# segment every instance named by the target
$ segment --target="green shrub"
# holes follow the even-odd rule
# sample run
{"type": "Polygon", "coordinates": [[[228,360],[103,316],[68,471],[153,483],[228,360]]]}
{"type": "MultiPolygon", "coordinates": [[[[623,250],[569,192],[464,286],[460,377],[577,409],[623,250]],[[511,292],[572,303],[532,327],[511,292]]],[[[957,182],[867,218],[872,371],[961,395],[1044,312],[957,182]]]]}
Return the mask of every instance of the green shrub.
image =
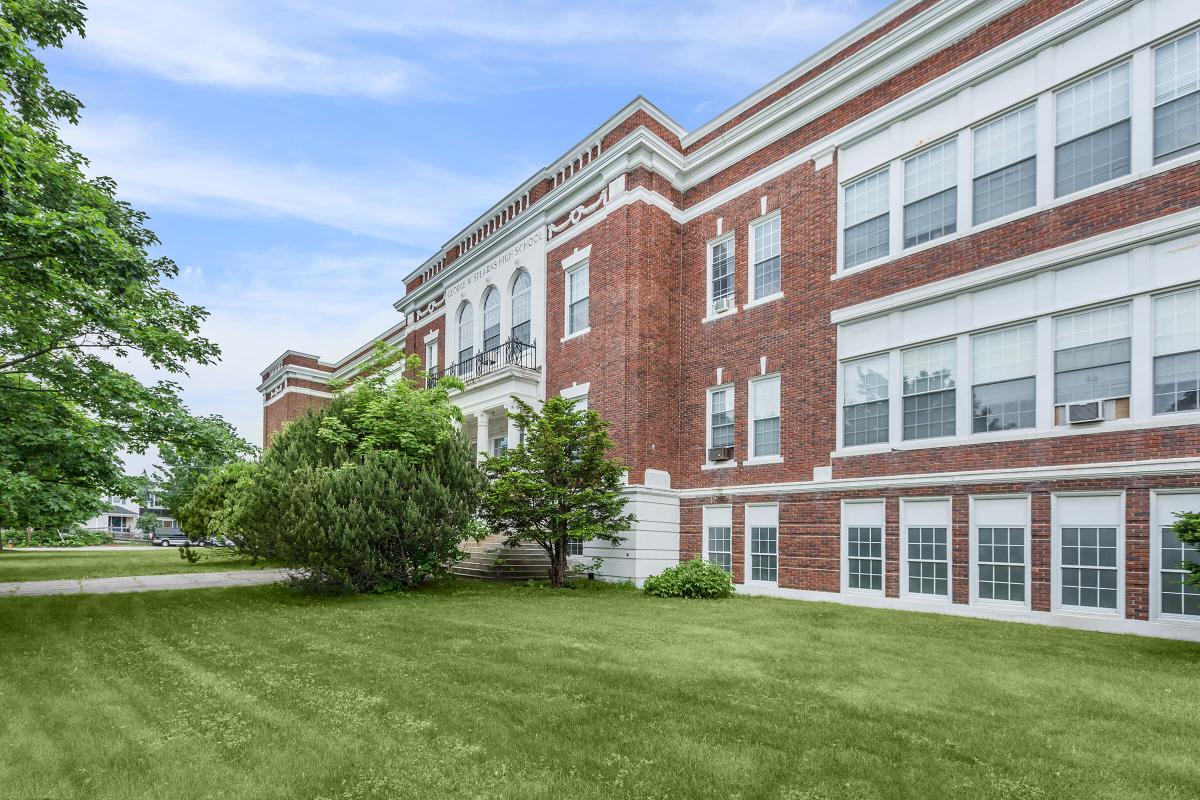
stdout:
{"type": "Polygon", "coordinates": [[[113,536],[105,531],[91,531],[80,528],[67,532],[51,530],[36,530],[30,533],[28,540],[24,531],[12,530],[0,533],[0,542],[17,547],[75,547],[113,544],[113,536]]]}
{"type": "Polygon", "coordinates": [[[650,577],[645,581],[644,590],[647,594],[660,597],[714,598],[724,598],[732,596],[735,590],[731,577],[724,569],[697,556],[690,561],[665,570],[659,575],[650,577]]]}

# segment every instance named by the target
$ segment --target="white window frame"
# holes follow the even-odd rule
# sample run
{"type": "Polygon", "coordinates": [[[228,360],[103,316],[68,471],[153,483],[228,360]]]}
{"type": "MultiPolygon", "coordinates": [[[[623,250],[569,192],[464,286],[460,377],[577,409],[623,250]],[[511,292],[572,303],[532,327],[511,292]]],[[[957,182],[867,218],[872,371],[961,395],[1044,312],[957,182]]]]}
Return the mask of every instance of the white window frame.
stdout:
{"type": "Polygon", "coordinates": [[[889,552],[887,546],[886,505],[885,499],[871,498],[865,499],[842,499],[841,505],[840,553],[841,563],[841,591],[847,594],[880,597],[886,596],[889,552]],[[881,588],[877,590],[849,586],[849,531],[850,527],[879,527],[881,531],[881,567],[882,573],[881,588]]]}
{"type": "Polygon", "coordinates": [[[961,151],[959,134],[955,134],[900,157],[901,188],[900,223],[901,250],[906,254],[918,248],[942,240],[946,240],[958,233],[961,228],[961,210],[963,197],[961,186],[963,155],[961,151]],[[904,222],[904,215],[907,207],[951,190],[955,191],[955,215],[954,230],[910,245],[905,243],[906,232],[904,222]],[[909,201],[905,197],[909,163],[930,152],[949,145],[953,148],[952,161],[954,181],[952,185],[909,201]]]}
{"type": "Polygon", "coordinates": [[[702,321],[707,322],[735,314],[739,311],[736,299],[736,231],[731,231],[709,240],[706,244],[706,314],[702,321]],[[730,296],[730,306],[726,311],[716,312],[714,308],[713,283],[714,275],[713,271],[714,263],[713,252],[715,247],[720,244],[727,244],[731,260],[730,271],[730,276],[733,283],[733,290],[730,296]]]}
{"type": "Polygon", "coordinates": [[[970,231],[1016,218],[1039,205],[1039,174],[1043,167],[1039,150],[1039,99],[1036,97],[1017,104],[981,120],[970,127],[967,141],[970,147],[968,176],[970,181],[968,203],[969,213],[964,231],[970,231]],[[1009,213],[997,216],[983,222],[976,223],[975,180],[1011,167],[1029,158],[1034,158],[1034,200],[1033,204],[1009,213]],[[1033,154],[993,169],[981,175],[976,175],[975,162],[975,149],[979,131],[1010,116],[1021,113],[1027,110],[1032,110],[1034,121],[1034,139],[1033,154]]]}
{"type": "Polygon", "coordinates": [[[564,274],[563,295],[564,323],[564,334],[561,340],[563,342],[585,335],[591,331],[590,286],[590,258],[591,246],[589,245],[576,251],[564,259],[561,263],[564,274]],[[587,285],[589,306],[588,323],[582,329],[573,332],[569,329],[571,324],[570,313],[571,309],[570,288],[571,274],[585,267],[589,268],[587,285]]]}
{"type": "Polygon", "coordinates": [[[730,559],[730,575],[732,579],[735,560],[734,556],[735,552],[733,542],[733,507],[729,504],[719,504],[702,506],[702,559],[708,563],[711,553],[709,546],[709,527],[728,527],[730,531],[730,548],[728,552],[730,559]]]}
{"type": "Polygon", "coordinates": [[[900,598],[908,601],[938,605],[949,605],[953,603],[955,585],[954,574],[954,557],[953,548],[954,540],[953,499],[948,496],[930,496],[932,497],[900,498],[899,550],[898,554],[900,579],[899,594],[900,598]],[[912,592],[908,589],[909,570],[908,561],[908,529],[910,525],[914,527],[945,527],[947,532],[946,548],[947,582],[947,593],[944,597],[922,593],[912,592]],[[934,511],[934,506],[942,506],[945,510],[944,522],[932,522],[928,523],[913,519],[914,515],[921,515],[934,511]]]}
{"type": "Polygon", "coordinates": [[[424,343],[425,351],[425,358],[424,369],[428,372],[435,372],[438,368],[438,336],[426,339],[424,343]]]}
{"type": "Polygon", "coordinates": [[[969,496],[969,571],[970,603],[974,605],[1031,610],[1032,606],[1032,540],[1032,496],[1027,494],[985,494],[969,496]],[[978,550],[979,538],[978,531],[980,527],[1023,527],[1025,531],[1024,544],[1024,567],[1025,601],[1001,600],[979,597],[979,565],[978,550]],[[987,503],[999,504],[1007,502],[1022,509],[1021,518],[1004,518],[1005,522],[990,522],[980,524],[987,503]]]}
{"type": "Polygon", "coordinates": [[[742,465],[769,464],[783,463],[783,445],[784,441],[782,421],[782,384],[781,373],[777,372],[757,376],[748,380],[747,385],[747,440],[746,457],[742,465]],[[780,396],[779,411],[780,426],[779,447],[780,452],[774,455],[754,456],[755,437],[755,413],[754,409],[755,395],[755,384],[764,382],[778,379],[780,396]]]}
{"type": "Polygon", "coordinates": [[[503,455],[503,453],[497,451],[497,443],[505,439],[505,451],[507,451],[507,433],[489,437],[489,454],[493,456],[503,455]]]}
{"type": "MultiPolygon", "coordinates": [[[[1056,201],[1068,201],[1105,188],[1110,188],[1120,181],[1125,181],[1137,174],[1138,157],[1135,150],[1139,145],[1139,125],[1152,127],[1153,117],[1152,111],[1149,119],[1138,120],[1137,116],[1140,109],[1135,96],[1138,75],[1133,58],[1127,56],[1086,72],[1062,83],[1050,90],[1050,117],[1053,127],[1050,133],[1051,148],[1049,161],[1051,193],[1056,201]],[[1057,154],[1060,147],[1110,127],[1114,127],[1125,120],[1129,120],[1131,137],[1129,169],[1127,173],[1061,194],[1057,193],[1057,154]],[[1123,119],[1076,136],[1064,142],[1058,142],[1058,124],[1057,119],[1059,95],[1106,73],[1117,70],[1123,66],[1129,69],[1129,95],[1127,99],[1130,114],[1123,119]]],[[[1153,149],[1152,136],[1145,142],[1146,136],[1142,136],[1141,146],[1148,147],[1149,158],[1153,160],[1153,149]]],[[[1143,89],[1153,97],[1153,70],[1151,67],[1151,85],[1143,89]]]]}
{"type": "Polygon", "coordinates": [[[778,577],[781,567],[781,557],[780,553],[781,533],[779,522],[779,503],[747,503],[744,508],[744,564],[743,583],[747,585],[765,587],[778,587],[778,577]],[[776,581],[757,581],[752,578],[753,573],[752,562],[752,527],[772,527],[772,525],[760,523],[756,524],[752,522],[752,517],[756,516],[755,511],[766,514],[773,513],[773,526],[776,532],[775,549],[776,581]]]}
{"type": "Polygon", "coordinates": [[[733,447],[736,453],[736,390],[733,381],[706,389],[705,421],[705,450],[704,469],[715,469],[738,466],[738,462],[735,458],[725,462],[710,462],[708,455],[708,450],[713,447],[712,432],[713,395],[719,392],[726,391],[731,392],[729,411],[735,423],[733,447]]]}
{"type": "Polygon", "coordinates": [[[1124,491],[1100,491],[1096,492],[1061,492],[1051,494],[1051,612],[1072,615],[1113,619],[1124,619],[1126,606],[1126,545],[1125,541],[1126,499],[1124,491]],[[1062,562],[1061,551],[1063,527],[1111,527],[1116,527],[1117,576],[1116,585],[1117,606],[1115,610],[1063,605],[1062,601],[1062,562]],[[1119,519],[1116,523],[1103,521],[1073,522],[1064,525],[1060,505],[1065,498],[1106,497],[1116,498],[1119,519]]]}
{"type": "Polygon", "coordinates": [[[1200,617],[1161,612],[1161,572],[1163,568],[1159,538],[1159,529],[1173,521],[1173,515],[1163,515],[1160,509],[1160,501],[1165,498],[1183,495],[1195,497],[1194,510],[1200,511],[1200,487],[1187,489],[1169,489],[1151,490],[1150,495],[1150,534],[1149,538],[1151,579],[1149,583],[1150,595],[1150,622],[1156,621],[1200,627],[1200,617]]]}
{"type": "Polygon", "coordinates": [[[783,234],[780,208],[752,220],[748,225],[747,258],[747,301],[742,306],[743,311],[784,297],[783,286],[783,234]],[[770,222],[779,218],[780,236],[780,291],[761,297],[754,297],[755,239],[755,229],[759,226],[770,222]]]}

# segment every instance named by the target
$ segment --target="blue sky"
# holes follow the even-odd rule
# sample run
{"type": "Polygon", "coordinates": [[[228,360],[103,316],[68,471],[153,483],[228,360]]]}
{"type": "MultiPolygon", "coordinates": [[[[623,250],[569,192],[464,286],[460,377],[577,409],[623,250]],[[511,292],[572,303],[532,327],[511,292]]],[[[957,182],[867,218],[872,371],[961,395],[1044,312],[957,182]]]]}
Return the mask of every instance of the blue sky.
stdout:
{"type": "Polygon", "coordinates": [[[643,94],[687,128],[694,129],[886,5],[882,0],[580,4],[531,0],[496,3],[362,0],[333,3],[313,0],[93,0],[86,39],[45,55],[55,83],[78,94],[86,106],[83,122],[64,136],[93,161],[93,171],[117,178],[123,197],[151,214],[151,225],[183,270],[175,290],[213,312],[204,332],[224,349],[221,365],[194,369],[184,381],[186,402],[198,413],[221,413],[257,444],[261,436],[261,403],[255,388],[257,372],[287,347],[335,359],[395,322],[403,275],[520,182],[564,152],[637,94],[643,94]]]}

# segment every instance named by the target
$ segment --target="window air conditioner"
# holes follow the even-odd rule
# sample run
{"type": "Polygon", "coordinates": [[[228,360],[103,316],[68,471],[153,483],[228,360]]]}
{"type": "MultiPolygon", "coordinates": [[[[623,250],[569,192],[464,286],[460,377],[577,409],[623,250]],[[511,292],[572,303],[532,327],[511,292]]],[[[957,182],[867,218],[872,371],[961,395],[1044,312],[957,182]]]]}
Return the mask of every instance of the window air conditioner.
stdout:
{"type": "Polygon", "coordinates": [[[1098,422],[1104,420],[1104,402],[1099,400],[1071,403],[1067,405],[1067,422],[1072,425],[1098,422]]]}
{"type": "Polygon", "coordinates": [[[731,310],[733,303],[733,299],[732,295],[728,295],[715,299],[713,302],[713,313],[716,314],[723,313],[731,310]]]}
{"type": "Polygon", "coordinates": [[[733,446],[725,446],[723,447],[712,447],[708,449],[708,457],[710,462],[714,462],[727,461],[733,458],[733,446]]]}

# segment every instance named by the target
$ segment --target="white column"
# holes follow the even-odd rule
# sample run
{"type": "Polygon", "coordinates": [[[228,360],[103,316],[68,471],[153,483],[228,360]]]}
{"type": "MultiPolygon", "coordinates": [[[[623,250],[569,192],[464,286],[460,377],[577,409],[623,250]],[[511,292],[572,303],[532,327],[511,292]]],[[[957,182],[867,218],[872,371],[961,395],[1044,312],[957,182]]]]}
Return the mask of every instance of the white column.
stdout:
{"type": "Polygon", "coordinates": [[[485,411],[481,411],[476,416],[477,423],[476,432],[478,457],[481,462],[484,458],[489,453],[489,412],[485,411]]]}
{"type": "Polygon", "coordinates": [[[510,404],[505,407],[507,427],[507,442],[509,448],[516,448],[520,441],[520,432],[512,416],[512,412],[516,410],[516,405],[510,404]]]}

